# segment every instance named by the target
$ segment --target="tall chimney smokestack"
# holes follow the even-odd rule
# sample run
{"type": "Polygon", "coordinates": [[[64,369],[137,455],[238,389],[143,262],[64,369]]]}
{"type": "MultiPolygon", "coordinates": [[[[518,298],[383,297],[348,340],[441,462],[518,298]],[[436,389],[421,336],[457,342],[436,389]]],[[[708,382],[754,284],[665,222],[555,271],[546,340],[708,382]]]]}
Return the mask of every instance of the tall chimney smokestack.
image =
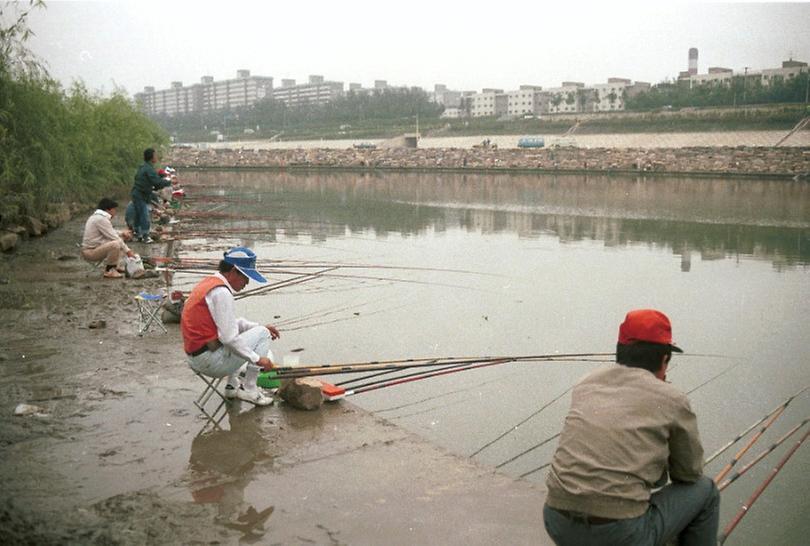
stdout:
{"type": "Polygon", "coordinates": [[[689,51],[688,73],[691,75],[694,75],[698,73],[698,48],[690,48],[689,51]]]}

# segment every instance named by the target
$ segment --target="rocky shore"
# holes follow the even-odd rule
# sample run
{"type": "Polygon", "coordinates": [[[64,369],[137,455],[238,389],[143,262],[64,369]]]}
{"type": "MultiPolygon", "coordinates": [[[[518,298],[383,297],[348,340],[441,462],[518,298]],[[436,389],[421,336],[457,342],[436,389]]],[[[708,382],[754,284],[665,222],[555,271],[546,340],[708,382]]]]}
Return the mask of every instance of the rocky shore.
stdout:
{"type": "Polygon", "coordinates": [[[39,237],[69,221],[76,214],[89,208],[76,202],[74,204],[54,204],[38,218],[33,216],[26,216],[20,223],[2,226],[0,230],[0,251],[9,251],[14,249],[22,238],[33,237],[39,237]]]}
{"type": "Polygon", "coordinates": [[[379,149],[205,149],[178,147],[172,149],[167,160],[179,168],[326,168],[359,169],[503,170],[553,172],[643,173],[730,176],[807,177],[810,173],[810,147],[741,147],[697,147],[648,149],[564,148],[531,150],[517,149],[467,149],[447,148],[413,149],[401,148],[379,149]]]}

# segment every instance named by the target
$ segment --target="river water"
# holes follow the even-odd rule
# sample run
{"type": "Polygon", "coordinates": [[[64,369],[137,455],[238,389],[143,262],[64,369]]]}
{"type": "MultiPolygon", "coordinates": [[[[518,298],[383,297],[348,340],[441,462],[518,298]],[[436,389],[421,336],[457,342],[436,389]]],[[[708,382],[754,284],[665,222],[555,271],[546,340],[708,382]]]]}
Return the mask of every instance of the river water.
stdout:
{"type": "MultiPolygon", "coordinates": [[[[226,240],[202,234],[185,245],[184,256],[213,256],[231,244],[249,244],[262,259],[367,265],[366,269],[343,268],[321,278],[237,303],[240,313],[258,321],[279,323],[284,337],[275,345],[276,359],[288,363],[315,364],[421,357],[611,352],[615,346],[618,326],[629,309],[653,306],[667,313],[673,322],[674,339],[688,354],[677,358],[668,379],[690,395],[708,455],[810,381],[810,184],[788,181],[485,174],[208,172],[184,172],[191,198],[207,197],[194,207],[240,216],[205,224],[206,228],[250,229],[254,234],[226,240]]],[[[559,432],[570,400],[565,394],[577,378],[600,363],[590,362],[508,363],[354,395],[351,401],[451,451],[494,467],[559,432]],[[480,448],[508,431],[504,437],[479,452],[480,448]]],[[[800,544],[810,531],[805,491],[810,484],[810,446],[804,444],[735,531],[734,544],[800,544]]],[[[721,525],[725,524],[798,436],[783,445],[723,494],[721,525]]],[[[810,413],[810,393],[796,399],[751,454],[757,453],[810,413]]],[[[557,443],[553,440],[500,468],[517,477],[548,462],[557,443]]],[[[301,266],[269,275],[273,281],[289,278],[289,273],[320,270],[301,266]]],[[[737,445],[706,469],[711,476],[734,455],[737,445]]],[[[544,469],[524,479],[544,481],[544,469]]],[[[185,275],[182,280],[189,287],[197,278],[185,275]]]]}

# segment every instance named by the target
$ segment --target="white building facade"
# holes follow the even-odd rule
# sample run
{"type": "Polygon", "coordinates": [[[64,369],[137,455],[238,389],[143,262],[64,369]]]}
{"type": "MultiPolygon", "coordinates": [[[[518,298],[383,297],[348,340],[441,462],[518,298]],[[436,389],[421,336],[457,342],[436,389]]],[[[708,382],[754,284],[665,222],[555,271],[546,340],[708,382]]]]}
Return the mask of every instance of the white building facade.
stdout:
{"type": "Polygon", "coordinates": [[[538,96],[543,87],[538,86],[524,85],[515,91],[511,91],[507,93],[507,115],[515,117],[530,115],[536,115],[540,113],[538,96]]]}
{"type": "Polygon", "coordinates": [[[306,84],[296,84],[294,80],[282,80],[282,87],[274,88],[272,92],[273,99],[282,102],[288,106],[293,107],[298,107],[325,104],[334,100],[344,94],[342,82],[324,81],[323,76],[311,75],[306,84]]]}
{"type": "Polygon", "coordinates": [[[173,115],[212,111],[230,108],[249,106],[271,94],[273,86],[273,77],[251,76],[249,70],[239,70],[235,79],[215,81],[212,76],[204,76],[200,83],[189,86],[183,86],[182,82],[172,82],[170,89],[156,91],[153,87],[145,87],[143,92],[135,95],[135,99],[145,113],[152,115],[173,115]]]}

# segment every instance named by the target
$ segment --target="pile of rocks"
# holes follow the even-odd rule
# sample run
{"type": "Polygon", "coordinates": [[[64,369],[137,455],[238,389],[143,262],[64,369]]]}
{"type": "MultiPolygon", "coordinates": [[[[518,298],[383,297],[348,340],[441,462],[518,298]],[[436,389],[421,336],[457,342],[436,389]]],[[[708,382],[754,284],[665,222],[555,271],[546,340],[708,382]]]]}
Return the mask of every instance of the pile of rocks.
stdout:
{"type": "Polygon", "coordinates": [[[314,167],[322,168],[381,169],[458,169],[617,172],[646,172],[708,174],[726,175],[753,174],[776,175],[788,177],[810,173],[810,149],[797,147],[742,147],[644,148],[563,148],[534,150],[514,149],[483,149],[437,148],[415,149],[400,148],[388,149],[213,149],[173,148],[170,163],[183,167],[258,168],[314,167]]]}
{"type": "Polygon", "coordinates": [[[54,204],[39,218],[28,216],[24,217],[19,224],[6,226],[0,229],[0,250],[7,251],[14,249],[21,238],[30,237],[39,237],[69,221],[73,215],[87,207],[82,205],[54,204]]]}

